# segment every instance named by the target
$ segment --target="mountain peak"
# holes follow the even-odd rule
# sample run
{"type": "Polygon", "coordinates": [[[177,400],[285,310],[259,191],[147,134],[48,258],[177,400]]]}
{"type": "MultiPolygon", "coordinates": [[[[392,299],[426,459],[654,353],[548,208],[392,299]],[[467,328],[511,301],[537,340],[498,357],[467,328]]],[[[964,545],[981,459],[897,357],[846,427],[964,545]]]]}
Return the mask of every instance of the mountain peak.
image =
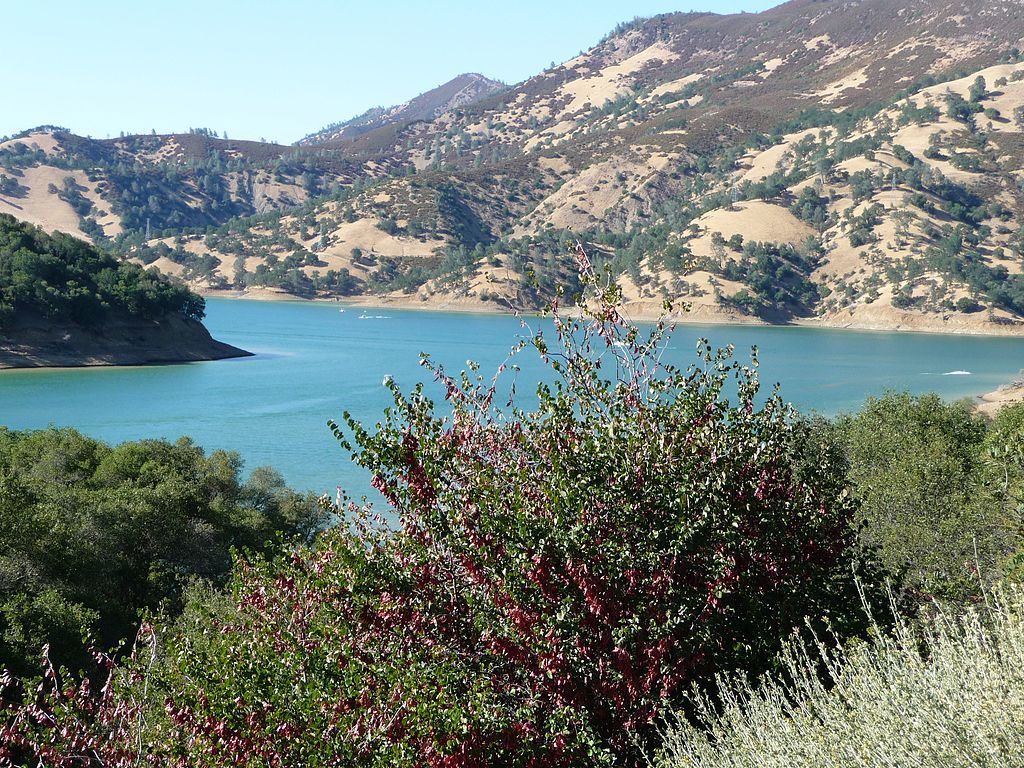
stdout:
{"type": "Polygon", "coordinates": [[[352,119],[332,124],[300,140],[297,144],[303,146],[332,144],[351,139],[368,132],[388,125],[405,124],[419,120],[432,120],[451,110],[474,103],[506,87],[503,83],[490,79],[479,73],[462,73],[443,84],[423,93],[404,103],[390,107],[375,107],[352,119]]]}

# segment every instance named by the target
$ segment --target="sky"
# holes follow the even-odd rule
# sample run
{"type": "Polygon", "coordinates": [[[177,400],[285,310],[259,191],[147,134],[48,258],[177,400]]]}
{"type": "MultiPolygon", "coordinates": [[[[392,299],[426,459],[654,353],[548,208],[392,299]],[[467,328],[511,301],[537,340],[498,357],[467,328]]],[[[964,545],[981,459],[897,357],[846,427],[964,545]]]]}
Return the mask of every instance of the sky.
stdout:
{"type": "Polygon", "coordinates": [[[203,126],[236,139],[265,139],[289,144],[329,123],[352,117],[373,106],[398,104],[463,72],[474,71],[511,84],[523,80],[592,46],[619,22],[670,11],[758,12],[779,4],[780,0],[667,0],[517,0],[508,3],[491,0],[248,0],[93,0],[0,0],[3,96],[0,100],[0,137],[43,124],[63,125],[78,134],[101,138],[127,133],[172,133],[203,126]]]}

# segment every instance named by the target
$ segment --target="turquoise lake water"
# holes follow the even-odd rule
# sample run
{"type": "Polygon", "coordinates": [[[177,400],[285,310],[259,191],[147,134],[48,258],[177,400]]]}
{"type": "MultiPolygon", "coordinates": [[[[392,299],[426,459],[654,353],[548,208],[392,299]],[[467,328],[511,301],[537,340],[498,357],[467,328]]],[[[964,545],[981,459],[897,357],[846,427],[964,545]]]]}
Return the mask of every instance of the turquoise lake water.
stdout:
{"type": "MultiPolygon", "coordinates": [[[[144,438],[189,435],[207,449],[224,448],[240,451],[248,468],[268,464],[278,468],[293,487],[331,493],[340,485],[357,496],[369,491],[369,480],[340,449],[325,424],[347,409],[371,426],[391,400],[381,381],[389,374],[405,389],[430,376],[418,363],[421,350],[456,371],[476,359],[488,373],[505,359],[509,347],[525,333],[516,317],[349,308],[342,312],[335,304],[210,299],[206,324],[216,338],[257,353],[253,358],[172,366],[0,372],[0,423],[15,429],[69,426],[110,442],[144,438]]],[[[668,355],[676,365],[693,362],[698,337],[719,345],[733,344],[742,358],[754,344],[759,347],[763,385],[781,384],[782,397],[804,411],[816,410],[827,415],[857,408],[866,396],[892,389],[939,393],[949,399],[985,393],[1014,378],[1024,365],[1024,339],[841,331],[803,328],[681,325],[674,334],[668,355]]],[[[522,392],[540,372],[528,351],[517,359],[524,368],[522,392]]]]}

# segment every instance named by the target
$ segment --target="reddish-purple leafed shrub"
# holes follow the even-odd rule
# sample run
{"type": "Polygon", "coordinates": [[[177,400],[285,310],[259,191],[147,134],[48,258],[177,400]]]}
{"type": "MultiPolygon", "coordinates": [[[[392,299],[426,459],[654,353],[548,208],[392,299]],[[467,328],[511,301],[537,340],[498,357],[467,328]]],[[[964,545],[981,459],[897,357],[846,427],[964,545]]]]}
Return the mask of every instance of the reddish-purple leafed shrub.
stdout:
{"type": "MultiPolygon", "coordinates": [[[[45,766],[49,768],[80,768],[92,766],[107,768],[132,768],[152,762],[139,741],[145,720],[143,705],[135,696],[148,688],[142,674],[146,668],[142,660],[134,657],[129,665],[118,665],[110,655],[93,652],[94,674],[69,682],[50,662],[48,649],[42,649],[42,675],[30,691],[7,672],[0,673],[0,768],[12,766],[45,766]]],[[[146,650],[150,664],[156,657],[156,641],[152,629],[145,624],[139,632],[140,645],[146,650]]]]}
{"type": "Polygon", "coordinates": [[[841,622],[856,603],[849,595],[855,536],[842,471],[814,452],[801,425],[775,395],[759,401],[756,373],[705,347],[700,364],[685,372],[660,364],[665,328],[644,337],[618,315],[614,290],[605,290],[584,319],[557,319],[558,347],[535,335],[533,344],[556,374],[530,413],[496,402],[496,384],[434,370],[450,404],[439,414],[421,387],[405,396],[392,384],[396,404],[373,434],[351,420],[336,432],[374,479],[400,521],[393,531],[354,512],[351,524],[323,536],[318,546],[274,563],[239,566],[231,605],[192,610],[171,643],[154,683],[166,696],[165,722],[147,736],[164,760],[195,766],[581,766],[637,763],[660,714],[691,686],[734,668],[756,672],[769,666],[783,639],[808,616],[841,622]]]}

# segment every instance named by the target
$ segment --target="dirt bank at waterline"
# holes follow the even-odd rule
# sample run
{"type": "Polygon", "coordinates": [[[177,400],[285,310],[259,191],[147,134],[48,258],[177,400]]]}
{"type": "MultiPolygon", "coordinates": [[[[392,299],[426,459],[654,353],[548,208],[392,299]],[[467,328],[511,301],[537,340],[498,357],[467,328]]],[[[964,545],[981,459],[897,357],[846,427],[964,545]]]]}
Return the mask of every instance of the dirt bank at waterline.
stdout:
{"type": "Polygon", "coordinates": [[[40,318],[20,318],[0,333],[0,369],[163,364],[214,360],[250,356],[249,352],[213,339],[202,323],[175,315],[152,321],[112,321],[96,329],[70,324],[54,324],[40,318]]]}

